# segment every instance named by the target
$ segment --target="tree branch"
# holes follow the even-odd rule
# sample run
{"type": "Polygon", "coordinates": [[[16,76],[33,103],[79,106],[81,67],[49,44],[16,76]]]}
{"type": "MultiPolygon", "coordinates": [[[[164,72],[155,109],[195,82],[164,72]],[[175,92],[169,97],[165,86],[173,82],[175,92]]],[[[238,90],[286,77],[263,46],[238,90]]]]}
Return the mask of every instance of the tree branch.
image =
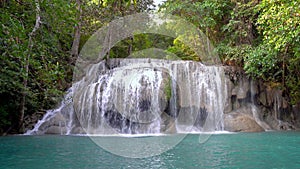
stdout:
{"type": "Polygon", "coordinates": [[[35,8],[36,12],[36,20],[35,25],[31,33],[30,32],[29,37],[30,39],[33,35],[34,37],[34,35],[39,28],[41,23],[40,10],[39,0],[35,0],[36,10],[35,8]]]}
{"type": "Polygon", "coordinates": [[[81,35],[81,17],[82,11],[81,6],[81,2],[80,0],[76,0],[77,9],[78,15],[77,13],[77,18],[78,22],[76,26],[75,25],[75,30],[73,42],[71,49],[71,58],[76,58],[71,60],[76,60],[78,56],[79,52],[79,48],[81,35]]]}

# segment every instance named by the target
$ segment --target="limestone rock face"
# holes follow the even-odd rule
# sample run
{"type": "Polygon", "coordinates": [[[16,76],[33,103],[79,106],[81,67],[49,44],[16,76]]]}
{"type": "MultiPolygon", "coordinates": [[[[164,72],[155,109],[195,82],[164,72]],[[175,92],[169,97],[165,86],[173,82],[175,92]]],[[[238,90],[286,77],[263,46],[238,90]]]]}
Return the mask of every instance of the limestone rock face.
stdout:
{"type": "Polygon", "coordinates": [[[240,69],[236,67],[216,66],[206,66],[198,62],[142,59],[110,59],[108,63],[104,61],[91,66],[86,71],[86,76],[80,76],[70,89],[70,96],[66,95],[61,107],[49,112],[47,119],[41,120],[43,114],[38,113],[30,117],[26,117],[24,124],[26,129],[31,129],[38,120],[43,121],[31,134],[82,134],[86,133],[95,134],[106,134],[117,133],[136,134],[191,132],[225,130],[233,132],[258,132],[268,130],[287,130],[300,128],[300,104],[293,106],[289,105],[288,99],[284,98],[282,91],[262,82],[251,79],[240,69]]]}
{"type": "Polygon", "coordinates": [[[235,132],[260,132],[265,130],[253,119],[253,118],[248,115],[240,113],[229,113],[231,114],[226,114],[224,118],[224,128],[226,131],[235,132]]]}
{"type": "MultiPolygon", "coordinates": [[[[291,130],[295,129],[300,126],[300,122],[299,118],[296,118],[297,114],[299,114],[299,108],[297,109],[289,104],[287,100],[284,96],[282,90],[275,87],[271,87],[271,85],[258,80],[254,80],[248,77],[243,71],[238,69],[234,67],[225,67],[226,81],[228,97],[227,97],[225,102],[224,117],[225,130],[236,131],[241,131],[245,130],[250,127],[249,119],[243,116],[246,115],[251,119],[252,119],[260,126],[265,130],[291,130]],[[243,123],[239,125],[238,121],[243,121],[243,123]],[[237,124],[239,126],[232,127],[237,124]],[[226,116],[230,114],[233,116],[226,116]],[[249,123],[248,127],[245,126],[249,123]]],[[[254,123],[253,123],[252,127],[255,127],[254,123]]],[[[253,129],[255,132],[255,128],[253,129]]]]}
{"type": "Polygon", "coordinates": [[[63,135],[67,133],[66,119],[65,118],[61,113],[58,113],[56,114],[48,120],[43,123],[39,128],[39,131],[44,131],[41,133],[36,133],[39,134],[54,134],[63,135]]]}

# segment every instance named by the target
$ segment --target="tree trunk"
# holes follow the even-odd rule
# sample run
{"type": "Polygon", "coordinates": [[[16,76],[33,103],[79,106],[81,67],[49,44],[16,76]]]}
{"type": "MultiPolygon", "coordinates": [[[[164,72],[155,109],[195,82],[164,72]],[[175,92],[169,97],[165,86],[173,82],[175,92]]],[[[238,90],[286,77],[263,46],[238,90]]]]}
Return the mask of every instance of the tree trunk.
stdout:
{"type": "Polygon", "coordinates": [[[110,68],[110,60],[109,62],[110,56],[111,40],[111,27],[113,26],[109,25],[108,24],[106,35],[104,41],[102,45],[102,49],[100,53],[99,54],[98,59],[104,59],[106,60],[105,64],[106,62],[106,66],[109,70],[110,68]],[[106,59],[105,57],[106,55],[106,59]]]}
{"type": "Polygon", "coordinates": [[[74,61],[76,60],[79,54],[79,48],[81,35],[80,31],[81,33],[81,12],[82,14],[81,7],[81,2],[80,0],[76,0],[77,8],[78,12],[78,16],[77,17],[78,23],[75,27],[75,32],[72,46],[71,51],[71,57],[76,59],[71,59],[74,61]]]}
{"type": "Polygon", "coordinates": [[[286,66],[285,59],[288,51],[289,45],[287,45],[285,49],[285,51],[283,55],[282,68],[282,82],[284,92],[286,89],[285,86],[286,88],[285,82],[286,84],[285,80],[286,76],[285,78],[285,72],[286,66]]]}
{"type": "Polygon", "coordinates": [[[134,37],[133,34],[130,38],[129,44],[128,47],[128,56],[131,55],[133,48],[134,37]]]}
{"type": "MultiPolygon", "coordinates": [[[[111,68],[110,65],[111,67],[110,62],[110,57],[111,43],[111,28],[109,25],[108,30],[108,37],[106,37],[107,39],[107,46],[108,44],[107,48],[108,47],[107,51],[107,55],[106,62],[108,68],[110,69],[111,68]]],[[[104,49],[106,47],[105,45],[104,49]]]]}
{"type": "Polygon", "coordinates": [[[35,0],[36,10],[35,8],[36,14],[36,18],[35,25],[33,29],[29,34],[28,49],[28,53],[24,60],[24,65],[25,75],[23,78],[23,89],[21,93],[20,111],[19,113],[18,128],[19,132],[23,132],[24,128],[23,123],[24,118],[26,101],[27,89],[28,82],[29,66],[30,55],[33,47],[33,41],[32,39],[36,32],[40,27],[41,21],[40,13],[40,9],[39,0],[35,0]]]}

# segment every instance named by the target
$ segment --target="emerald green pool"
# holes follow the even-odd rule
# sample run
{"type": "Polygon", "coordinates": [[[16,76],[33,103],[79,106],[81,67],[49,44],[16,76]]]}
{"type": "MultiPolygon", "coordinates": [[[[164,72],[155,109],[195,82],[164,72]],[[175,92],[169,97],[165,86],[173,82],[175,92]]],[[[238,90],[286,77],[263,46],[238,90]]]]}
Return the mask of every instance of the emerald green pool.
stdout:
{"type": "MultiPolygon", "coordinates": [[[[188,135],[176,146],[172,149],[160,155],[147,158],[138,159],[121,157],[110,153],[101,148],[92,141],[89,137],[79,136],[58,136],[54,135],[40,136],[14,136],[0,137],[0,168],[47,168],[51,169],[58,168],[138,168],[146,169],[151,168],[249,168],[300,168],[300,132],[266,132],[264,133],[249,133],[227,134],[220,134],[212,135],[206,143],[202,144],[199,143],[199,135],[195,134],[188,135]]],[[[111,137],[112,141],[120,137],[111,137]]],[[[158,136],[161,137],[170,137],[168,136],[158,136]]]]}

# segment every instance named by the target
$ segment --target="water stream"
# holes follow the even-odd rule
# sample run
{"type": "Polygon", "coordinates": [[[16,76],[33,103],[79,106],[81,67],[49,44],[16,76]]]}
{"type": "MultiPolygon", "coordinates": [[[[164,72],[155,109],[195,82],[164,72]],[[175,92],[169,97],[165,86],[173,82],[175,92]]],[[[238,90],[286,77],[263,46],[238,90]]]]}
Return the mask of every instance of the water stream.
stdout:
{"type": "Polygon", "coordinates": [[[86,68],[85,76],[73,84],[61,105],[58,109],[48,111],[42,120],[38,122],[34,129],[27,132],[27,134],[42,134],[52,125],[51,121],[61,121],[58,126],[63,133],[68,134],[143,134],[168,133],[205,132],[218,131],[223,130],[223,115],[225,102],[227,95],[226,86],[223,67],[217,66],[206,66],[198,62],[186,61],[176,61],[152,59],[112,59],[108,64],[104,61],[90,66],[86,68]]]}

